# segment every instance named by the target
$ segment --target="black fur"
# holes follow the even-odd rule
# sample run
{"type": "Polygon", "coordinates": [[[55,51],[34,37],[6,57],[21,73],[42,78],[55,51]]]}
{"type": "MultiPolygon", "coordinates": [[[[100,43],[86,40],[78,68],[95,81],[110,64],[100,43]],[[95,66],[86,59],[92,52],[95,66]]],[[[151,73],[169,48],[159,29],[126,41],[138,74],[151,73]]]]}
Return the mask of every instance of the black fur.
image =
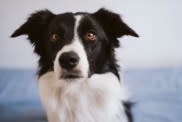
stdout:
{"type": "MultiPolygon", "coordinates": [[[[119,78],[118,70],[118,66],[115,57],[114,48],[119,47],[119,42],[118,38],[127,35],[138,37],[138,34],[134,31],[126,24],[123,21],[118,14],[109,11],[104,9],[101,9],[96,12],[92,14],[90,13],[68,13],[60,14],[56,15],[51,12],[47,10],[40,11],[36,12],[30,16],[26,22],[18,29],[13,33],[11,37],[16,37],[22,35],[28,35],[28,38],[34,46],[34,51],[40,56],[39,63],[39,69],[38,74],[39,76],[49,71],[53,70],[53,62],[55,59],[57,52],[65,45],[71,43],[74,35],[74,26],[75,20],[74,16],[79,14],[84,16],[81,21],[77,31],[81,39],[86,51],[88,60],[90,65],[90,70],[91,74],[98,73],[112,72],[119,78]],[[89,42],[85,41],[85,34],[89,32],[95,33],[97,38],[94,42],[89,42]],[[56,34],[55,33],[59,35],[59,40],[55,42],[52,42],[51,39],[52,34],[56,34]]],[[[130,111],[130,107],[128,103],[124,103],[126,113],[130,121],[132,121],[132,117],[130,111]]]]}
{"type": "Polygon", "coordinates": [[[43,11],[39,11],[31,15],[25,23],[18,29],[13,33],[11,37],[16,37],[20,35],[28,35],[28,38],[30,41],[34,46],[34,51],[40,56],[39,63],[39,69],[38,74],[39,76],[51,70],[53,70],[53,61],[55,58],[57,51],[58,51],[66,44],[71,43],[71,41],[73,37],[73,32],[74,24],[75,20],[72,13],[67,13],[56,15],[55,15],[51,12],[47,10],[41,10],[43,11]],[[59,41],[53,43],[49,40],[51,40],[51,35],[53,34],[56,33],[60,34],[61,38],[59,41]]]}
{"type": "Polygon", "coordinates": [[[125,107],[125,112],[127,116],[129,122],[133,122],[133,118],[131,110],[131,108],[133,105],[133,103],[129,102],[124,102],[123,104],[125,107]]]}
{"type": "Polygon", "coordinates": [[[117,38],[121,37],[125,35],[131,35],[129,36],[139,37],[137,33],[130,28],[127,24],[125,24],[118,14],[114,13],[104,9],[100,9],[100,10],[93,14],[93,16],[99,23],[105,31],[108,36],[109,40],[111,41],[113,46],[118,47],[119,47],[119,42],[117,38]]]}

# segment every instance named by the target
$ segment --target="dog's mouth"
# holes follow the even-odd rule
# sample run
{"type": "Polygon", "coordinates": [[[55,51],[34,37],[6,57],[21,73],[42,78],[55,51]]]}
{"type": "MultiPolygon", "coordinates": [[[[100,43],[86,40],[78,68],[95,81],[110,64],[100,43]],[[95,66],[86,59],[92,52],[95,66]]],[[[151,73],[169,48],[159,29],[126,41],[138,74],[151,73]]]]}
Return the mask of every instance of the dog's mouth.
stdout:
{"type": "Polygon", "coordinates": [[[60,74],[60,79],[76,79],[84,77],[82,76],[80,71],[63,71],[61,75],[60,74]]]}
{"type": "Polygon", "coordinates": [[[72,74],[68,74],[63,76],[60,78],[69,79],[73,79],[79,78],[83,77],[78,75],[72,74]]]}

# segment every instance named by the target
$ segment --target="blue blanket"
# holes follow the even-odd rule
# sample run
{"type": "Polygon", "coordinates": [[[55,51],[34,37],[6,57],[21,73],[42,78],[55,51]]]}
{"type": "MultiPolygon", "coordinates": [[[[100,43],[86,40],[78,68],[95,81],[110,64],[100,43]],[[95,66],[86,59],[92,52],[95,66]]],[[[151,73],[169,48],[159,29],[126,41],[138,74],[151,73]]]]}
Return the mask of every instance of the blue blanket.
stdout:
{"type": "MultiPolygon", "coordinates": [[[[131,101],[134,103],[132,111],[134,116],[134,122],[178,122],[182,121],[182,68],[159,68],[157,69],[131,69],[124,72],[124,76],[125,84],[127,85],[131,95],[131,101]]],[[[36,74],[35,70],[14,70],[0,69],[0,122],[47,122],[46,118],[45,113],[40,103],[37,86],[36,74]]]]}

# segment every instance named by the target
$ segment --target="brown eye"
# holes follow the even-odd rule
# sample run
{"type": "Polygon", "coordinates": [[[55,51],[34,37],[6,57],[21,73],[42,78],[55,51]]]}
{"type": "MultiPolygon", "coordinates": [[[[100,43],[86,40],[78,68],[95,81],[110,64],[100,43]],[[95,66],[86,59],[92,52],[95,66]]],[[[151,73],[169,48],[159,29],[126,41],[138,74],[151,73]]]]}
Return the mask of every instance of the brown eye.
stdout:
{"type": "Polygon", "coordinates": [[[95,41],[96,39],[96,35],[94,33],[90,32],[89,31],[86,35],[86,40],[92,42],[90,41],[95,41]]]}
{"type": "Polygon", "coordinates": [[[53,34],[51,38],[51,41],[54,42],[58,41],[60,38],[61,37],[57,34],[53,34]]]}

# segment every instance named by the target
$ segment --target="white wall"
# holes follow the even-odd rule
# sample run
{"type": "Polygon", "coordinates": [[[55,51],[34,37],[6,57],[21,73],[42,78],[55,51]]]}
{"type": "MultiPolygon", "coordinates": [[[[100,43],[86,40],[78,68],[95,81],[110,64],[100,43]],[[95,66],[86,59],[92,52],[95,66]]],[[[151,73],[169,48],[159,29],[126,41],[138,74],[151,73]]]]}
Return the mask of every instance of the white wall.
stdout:
{"type": "Polygon", "coordinates": [[[29,14],[36,10],[45,9],[45,8],[49,9],[55,13],[58,13],[70,11],[76,12],[77,11],[84,11],[93,12],[102,7],[110,9],[121,14],[123,18],[140,36],[140,38],[127,37],[121,38],[122,44],[122,48],[117,50],[118,55],[117,55],[120,62],[125,67],[154,67],[175,66],[182,65],[182,38],[181,34],[182,30],[182,13],[181,15],[182,7],[182,0],[153,0],[149,1],[143,0],[139,0],[135,1],[131,0],[1,0],[0,3],[0,67],[9,68],[35,68],[36,66],[38,57],[34,54],[31,46],[24,36],[14,39],[9,38],[13,31],[21,25],[25,21],[29,14]]]}

